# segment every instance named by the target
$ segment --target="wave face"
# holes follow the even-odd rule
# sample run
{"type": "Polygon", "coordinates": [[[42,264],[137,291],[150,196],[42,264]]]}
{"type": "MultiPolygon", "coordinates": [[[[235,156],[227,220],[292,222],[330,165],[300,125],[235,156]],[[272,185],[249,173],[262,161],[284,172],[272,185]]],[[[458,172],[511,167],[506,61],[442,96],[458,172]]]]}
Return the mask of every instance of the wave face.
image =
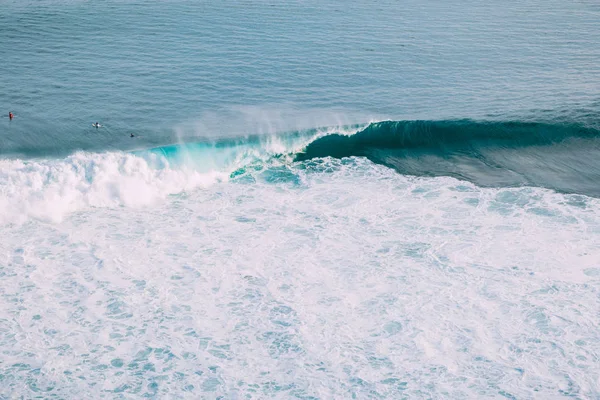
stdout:
{"type": "Polygon", "coordinates": [[[482,187],[536,186],[566,192],[600,196],[600,187],[596,184],[600,178],[600,131],[592,124],[481,121],[465,120],[445,120],[441,121],[388,121],[373,123],[355,135],[350,136],[335,134],[319,138],[308,145],[305,151],[296,155],[295,160],[302,161],[322,157],[340,158],[353,156],[366,157],[376,163],[388,166],[403,174],[422,176],[448,176],[470,181],[482,187]]]}

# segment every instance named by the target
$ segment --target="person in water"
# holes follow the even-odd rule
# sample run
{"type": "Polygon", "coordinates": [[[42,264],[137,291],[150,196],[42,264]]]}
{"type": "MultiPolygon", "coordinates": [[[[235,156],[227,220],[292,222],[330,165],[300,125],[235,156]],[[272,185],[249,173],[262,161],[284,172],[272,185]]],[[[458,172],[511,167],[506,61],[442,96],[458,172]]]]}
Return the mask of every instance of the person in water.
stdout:
{"type": "Polygon", "coordinates": [[[99,126],[101,125],[97,122],[94,124],[93,125],[97,128],[101,127],[99,126]]]}
{"type": "Polygon", "coordinates": [[[15,115],[11,112],[9,112],[9,119],[12,120],[14,116],[15,115]]]}
{"type": "Polygon", "coordinates": [[[130,135],[131,138],[135,137],[135,136],[132,132],[130,135]]]}

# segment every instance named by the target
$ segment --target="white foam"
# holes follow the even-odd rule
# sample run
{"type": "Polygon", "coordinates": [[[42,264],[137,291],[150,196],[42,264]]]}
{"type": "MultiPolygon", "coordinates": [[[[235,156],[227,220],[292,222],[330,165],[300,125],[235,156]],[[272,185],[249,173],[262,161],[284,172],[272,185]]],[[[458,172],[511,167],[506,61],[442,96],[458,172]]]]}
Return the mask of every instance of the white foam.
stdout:
{"type": "Polygon", "coordinates": [[[21,160],[0,160],[0,222],[21,222],[29,217],[58,222],[69,213],[88,207],[140,207],[154,204],[169,195],[200,187],[205,187],[215,182],[227,179],[227,174],[219,171],[200,173],[184,166],[174,169],[169,167],[168,161],[162,160],[162,168],[153,167],[151,161],[134,155],[116,152],[100,154],[78,153],[64,159],[56,160],[25,161],[21,160]]]}
{"type": "Polygon", "coordinates": [[[32,397],[34,387],[62,397],[119,396],[105,391],[122,391],[125,396],[189,397],[272,398],[312,396],[320,398],[424,398],[478,398],[482,397],[555,398],[567,394],[582,398],[595,398],[600,393],[598,359],[600,344],[597,333],[600,215],[599,200],[534,188],[484,189],[449,178],[408,178],[361,159],[341,160],[318,160],[284,168],[299,179],[268,180],[269,169],[252,172],[255,184],[243,179],[214,185],[143,208],[115,207],[84,209],[52,225],[33,220],[21,226],[0,226],[0,263],[3,282],[0,299],[0,346],[4,351],[0,373],[5,377],[0,392],[32,397]]]}

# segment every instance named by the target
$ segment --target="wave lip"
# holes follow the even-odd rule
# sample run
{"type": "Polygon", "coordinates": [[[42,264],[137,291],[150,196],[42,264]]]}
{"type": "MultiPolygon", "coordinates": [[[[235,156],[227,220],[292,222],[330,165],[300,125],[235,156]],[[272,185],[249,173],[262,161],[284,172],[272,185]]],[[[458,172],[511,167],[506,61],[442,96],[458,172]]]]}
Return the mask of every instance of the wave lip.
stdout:
{"type": "Polygon", "coordinates": [[[422,176],[450,176],[471,182],[484,187],[521,186],[539,186],[563,192],[569,192],[600,196],[600,189],[597,184],[600,178],[600,129],[573,123],[547,123],[508,121],[477,121],[465,119],[459,120],[424,121],[386,121],[374,123],[352,136],[332,135],[316,139],[294,158],[297,162],[314,158],[329,157],[339,158],[356,156],[365,157],[376,163],[388,166],[403,174],[422,176]]]}
{"type": "Polygon", "coordinates": [[[337,135],[332,135],[318,139],[309,145],[304,152],[297,155],[297,160],[304,160],[312,158],[328,156],[337,157],[361,155],[375,148],[403,149],[426,148],[464,148],[469,146],[480,147],[514,147],[553,144],[572,137],[585,138],[591,138],[600,136],[600,132],[596,129],[575,125],[557,125],[528,122],[481,122],[466,119],[462,120],[426,121],[419,120],[413,121],[385,121],[373,123],[353,136],[337,135]]]}

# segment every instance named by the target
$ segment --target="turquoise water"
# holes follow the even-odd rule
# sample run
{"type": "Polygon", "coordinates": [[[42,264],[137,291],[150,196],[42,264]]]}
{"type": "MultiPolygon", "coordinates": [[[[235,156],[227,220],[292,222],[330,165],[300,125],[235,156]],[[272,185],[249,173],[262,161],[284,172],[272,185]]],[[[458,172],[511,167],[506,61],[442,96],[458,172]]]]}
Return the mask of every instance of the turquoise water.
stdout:
{"type": "Polygon", "coordinates": [[[598,321],[600,261],[600,6],[594,1],[406,1],[160,1],[0,0],[0,139],[0,397],[14,398],[362,398],[597,398],[600,394],[598,321]]]}

